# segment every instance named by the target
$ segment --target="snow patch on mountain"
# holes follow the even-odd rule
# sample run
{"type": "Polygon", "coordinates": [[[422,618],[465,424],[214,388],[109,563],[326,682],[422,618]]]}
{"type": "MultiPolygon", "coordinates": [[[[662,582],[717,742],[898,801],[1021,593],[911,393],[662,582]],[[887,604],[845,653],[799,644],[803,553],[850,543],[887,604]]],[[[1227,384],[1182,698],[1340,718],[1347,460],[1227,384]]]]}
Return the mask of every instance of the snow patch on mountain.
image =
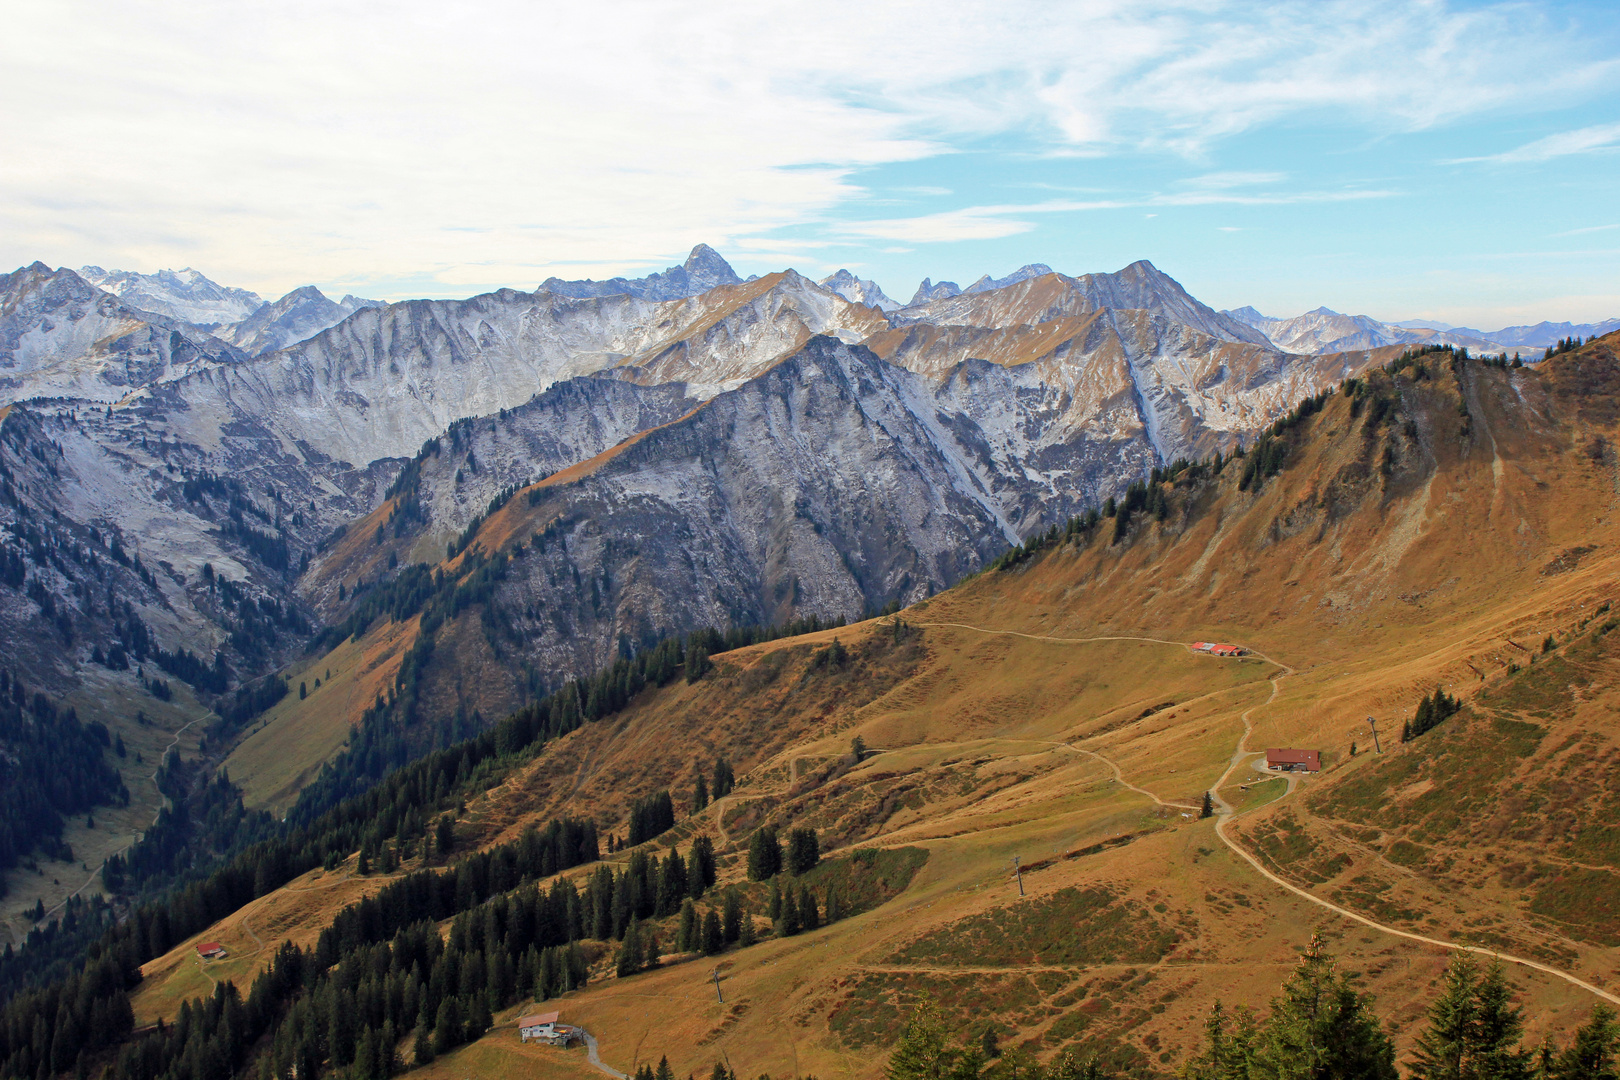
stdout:
{"type": "Polygon", "coordinates": [[[338,323],[359,309],[384,306],[383,302],[346,295],[341,302],[333,302],[312,285],[293,290],[275,302],[263,305],[247,318],[222,332],[220,336],[254,356],[285,348],[305,340],[338,323]]]}
{"type": "Polygon", "coordinates": [[[820,280],[818,284],[852,302],[876,307],[884,311],[897,310],[901,305],[886,295],[873,280],[857,278],[850,270],[841,269],[833,274],[820,280]]]}
{"type": "Polygon", "coordinates": [[[240,322],[266,303],[257,294],[247,290],[220,285],[194,269],[163,270],[150,274],[85,266],[77,273],[91,284],[120,298],[130,307],[210,330],[240,322]]]}
{"type": "Polygon", "coordinates": [[[114,401],[143,386],[180,378],[196,371],[246,359],[237,349],[187,323],[138,310],[67,269],[55,270],[39,262],[0,277],[0,403],[38,397],[72,397],[99,402],[114,401]]]}
{"type": "Polygon", "coordinates": [[[1001,279],[992,279],[987,273],[965,289],[965,293],[983,292],[1003,288],[1021,281],[1054,273],[1051,267],[1039,263],[1026,265],[1001,279]]]}

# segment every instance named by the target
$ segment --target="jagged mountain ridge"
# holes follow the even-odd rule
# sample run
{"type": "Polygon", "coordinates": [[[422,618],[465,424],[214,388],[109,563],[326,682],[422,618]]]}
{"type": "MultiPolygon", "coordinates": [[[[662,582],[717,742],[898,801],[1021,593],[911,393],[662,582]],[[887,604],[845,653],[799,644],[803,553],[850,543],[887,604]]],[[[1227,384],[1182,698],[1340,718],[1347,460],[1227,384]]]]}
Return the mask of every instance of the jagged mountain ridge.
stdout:
{"type": "Polygon", "coordinates": [[[579,299],[599,296],[628,295],[643,299],[658,301],[682,299],[720,286],[740,284],[742,280],[727,262],[709,245],[700,243],[694,247],[683,264],[637,279],[617,277],[603,281],[548,278],[539,286],[539,290],[579,299]]]}
{"type": "Polygon", "coordinates": [[[131,307],[192,325],[203,331],[213,331],[239,323],[264,306],[265,301],[257,294],[248,290],[220,285],[189,267],[178,271],[160,270],[153,274],[116,270],[108,271],[96,266],[84,266],[77,273],[87,282],[119,298],[131,307]]]}
{"type": "Polygon", "coordinates": [[[281,349],[305,340],[338,323],[360,308],[384,306],[382,302],[347,295],[335,303],[314,286],[304,286],[290,292],[275,302],[262,305],[246,318],[220,332],[221,336],[254,357],[281,349]]]}
{"type": "Polygon", "coordinates": [[[1314,353],[1385,347],[1398,344],[1437,345],[1447,344],[1480,352],[1500,352],[1517,342],[1504,342],[1464,328],[1430,328],[1387,323],[1365,316],[1343,315],[1324,306],[1290,319],[1269,318],[1250,306],[1222,312],[1226,316],[1259,330],[1280,348],[1293,352],[1314,353]]]}
{"type": "Polygon", "coordinates": [[[1074,277],[1052,273],[1027,278],[997,289],[940,298],[909,306],[894,316],[896,324],[926,322],[941,325],[965,325],[1000,328],[1017,325],[1031,325],[1102,309],[1151,311],[1216,338],[1271,347],[1272,343],[1264,334],[1195,300],[1176,282],[1144,259],[1113,273],[1090,274],[1074,277]]]}

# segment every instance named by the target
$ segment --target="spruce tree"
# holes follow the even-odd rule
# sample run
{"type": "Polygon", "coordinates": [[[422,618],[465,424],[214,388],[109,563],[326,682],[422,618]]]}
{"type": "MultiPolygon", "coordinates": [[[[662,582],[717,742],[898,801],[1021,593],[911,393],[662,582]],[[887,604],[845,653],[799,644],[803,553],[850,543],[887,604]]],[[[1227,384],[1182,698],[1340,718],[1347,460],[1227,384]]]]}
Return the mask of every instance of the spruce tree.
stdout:
{"type": "Polygon", "coordinates": [[[819,842],[815,830],[808,828],[795,828],[790,832],[786,861],[789,872],[795,875],[803,874],[813,868],[820,860],[819,842]]]}
{"type": "Polygon", "coordinates": [[[676,942],[677,951],[684,952],[698,951],[699,945],[699,924],[696,909],[691,899],[687,898],[682,903],[680,913],[680,922],[676,942]]]}
{"type": "Polygon", "coordinates": [[[632,913],[625,931],[616,962],[616,972],[618,976],[623,977],[639,972],[643,968],[642,936],[639,918],[632,913]]]}
{"type": "Polygon", "coordinates": [[[718,799],[730,794],[734,787],[734,777],[732,767],[724,758],[716,759],[713,769],[711,786],[713,799],[718,799]]]}
{"type": "Polygon", "coordinates": [[[706,955],[716,955],[724,950],[725,940],[721,925],[720,918],[712,908],[706,912],[702,922],[700,946],[702,952],[706,955]]]}
{"type": "Polygon", "coordinates": [[[1603,1004],[1594,1006],[1588,1022],[1577,1030],[1573,1043],[1558,1058],[1554,1066],[1554,1077],[1558,1080],[1615,1080],[1620,1074],[1620,1029],[1614,1010],[1603,1004]]]}
{"type": "Polygon", "coordinates": [[[699,812],[706,808],[710,800],[709,789],[703,777],[700,773],[695,779],[693,801],[693,814],[699,812]]]}
{"type": "Polygon", "coordinates": [[[1251,1080],[1258,1035],[1252,1012],[1241,1008],[1232,1014],[1227,1013],[1222,1003],[1217,1000],[1205,1022],[1203,1042],[1198,1053],[1183,1065],[1183,1080],[1251,1080]]]}
{"type": "Polygon", "coordinates": [[[1477,965],[1470,954],[1459,951],[1454,953],[1443,979],[1440,994],[1429,1007],[1427,1028],[1416,1041],[1408,1073],[1415,1080],[1460,1080],[1471,1075],[1472,1046],[1476,1013],[1477,965]]]}
{"type": "Polygon", "coordinates": [[[717,869],[713,843],[707,834],[697,836],[693,842],[687,865],[688,883],[688,893],[695,899],[700,898],[708,887],[714,885],[717,879],[717,869]]]}
{"type": "Polygon", "coordinates": [[[778,933],[784,937],[794,936],[800,932],[803,925],[800,912],[791,889],[780,891],[780,913],[778,921],[778,933]]]}
{"type": "Polygon", "coordinates": [[[931,1001],[926,1001],[912,1015],[886,1066],[885,1072],[886,1080],[941,1080],[958,1075],[977,1075],[960,1070],[961,1054],[948,1045],[945,1022],[931,1001]]]}
{"type": "Polygon", "coordinates": [[[448,996],[440,1006],[437,1017],[434,1031],[433,1050],[435,1055],[446,1053],[458,1045],[463,1033],[463,1026],[457,999],[453,996],[448,996]]]}
{"type": "Polygon", "coordinates": [[[1206,791],[1203,795],[1200,818],[1209,818],[1214,816],[1215,810],[1211,791],[1206,791]]]}
{"type": "Polygon", "coordinates": [[[799,893],[798,912],[800,921],[805,931],[811,931],[819,928],[822,923],[814,895],[808,887],[803,887],[799,893]]]}
{"type": "Polygon", "coordinates": [[[644,967],[648,969],[656,968],[660,965],[661,955],[660,945],[654,928],[649,926],[644,929],[645,941],[643,948],[644,967]]]}
{"type": "Polygon", "coordinates": [[[775,828],[768,826],[763,826],[754,832],[750,840],[747,869],[749,880],[763,881],[774,877],[782,868],[782,855],[775,828]]]}
{"type": "Polygon", "coordinates": [[[729,944],[738,942],[740,938],[744,919],[740,898],[735,888],[726,890],[723,906],[723,935],[725,942],[729,944]]]}
{"type": "Polygon", "coordinates": [[[1393,1044],[1371,1011],[1371,997],[1358,993],[1315,935],[1272,1007],[1261,1038],[1257,1058],[1262,1075],[1278,1077],[1317,1077],[1326,1080],[1396,1080],[1393,1044]]]}
{"type": "Polygon", "coordinates": [[[1523,1010],[1511,1003],[1512,990],[1506,980],[1504,967],[1499,958],[1493,958],[1486,967],[1477,988],[1474,1042],[1475,1075],[1481,1080],[1529,1080],[1531,1057],[1520,1045],[1523,1032],[1523,1010]]]}

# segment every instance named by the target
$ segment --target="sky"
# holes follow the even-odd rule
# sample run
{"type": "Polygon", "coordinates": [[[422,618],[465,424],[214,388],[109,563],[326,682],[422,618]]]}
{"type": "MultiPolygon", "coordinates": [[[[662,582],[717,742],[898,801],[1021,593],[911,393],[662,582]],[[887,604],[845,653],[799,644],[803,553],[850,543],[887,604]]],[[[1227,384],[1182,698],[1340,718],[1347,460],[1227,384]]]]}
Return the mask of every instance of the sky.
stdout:
{"type": "Polygon", "coordinates": [[[1210,305],[1288,316],[1319,306],[1391,320],[1418,318],[1486,329],[1542,319],[1592,321],[1620,315],[1620,4],[1350,0],[1122,0],[791,4],[475,2],[123,4],[53,0],[11,8],[0,44],[0,266],[90,264],[145,272],[185,266],[272,298],[302,284],[381,299],[466,296],[503,286],[530,289],[547,277],[636,276],[680,261],[695,243],[709,242],[746,275],[793,267],[816,278],[846,266],[904,302],[923,277],[967,283],[1038,261],[1066,273],[1109,271],[1146,257],[1210,305]]]}

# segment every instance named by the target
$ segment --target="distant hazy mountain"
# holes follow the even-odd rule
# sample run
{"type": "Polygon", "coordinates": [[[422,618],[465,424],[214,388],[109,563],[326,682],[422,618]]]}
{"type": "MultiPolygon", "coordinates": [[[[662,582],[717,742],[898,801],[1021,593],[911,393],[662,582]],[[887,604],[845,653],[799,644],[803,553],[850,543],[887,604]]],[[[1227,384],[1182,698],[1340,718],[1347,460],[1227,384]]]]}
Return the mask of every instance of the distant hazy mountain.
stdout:
{"type": "Polygon", "coordinates": [[[115,270],[109,271],[96,266],[85,266],[77,273],[87,282],[118,297],[131,307],[185,322],[210,330],[236,323],[248,317],[265,303],[257,294],[247,290],[222,286],[193,269],[161,270],[154,274],[115,270]]]}
{"type": "Polygon", "coordinates": [[[1351,316],[1336,312],[1324,306],[1296,317],[1287,319],[1264,316],[1252,307],[1233,309],[1222,313],[1263,332],[1275,345],[1291,352],[1314,354],[1379,348],[1399,344],[1448,344],[1467,347],[1476,351],[1502,351],[1504,343],[1481,336],[1476,331],[1386,323],[1364,315],[1351,316]]]}
{"type": "Polygon", "coordinates": [[[605,281],[583,280],[570,281],[552,277],[541,284],[540,290],[563,296],[582,298],[623,294],[643,299],[659,301],[680,299],[724,285],[740,284],[742,280],[724,258],[705,243],[694,247],[684,263],[640,279],[613,278],[605,281]]]}
{"type": "MultiPolygon", "coordinates": [[[[1441,321],[1433,320],[1414,319],[1394,322],[1388,324],[1396,327],[1420,329],[1425,328],[1444,331],[1444,330],[1463,329],[1441,321]]],[[[1252,307],[1244,310],[1253,311],[1252,307]]]]}
{"type": "Polygon", "coordinates": [[[964,293],[976,293],[1000,289],[1025,280],[1054,273],[1050,267],[1044,264],[1028,264],[1001,279],[992,279],[987,273],[965,289],[964,293]]]}
{"type": "Polygon", "coordinates": [[[265,304],[239,323],[219,335],[254,356],[302,342],[339,322],[361,308],[384,306],[382,302],[345,295],[340,302],[332,302],[314,286],[304,286],[289,293],[273,303],[265,304]]]}
{"type": "Polygon", "coordinates": [[[931,279],[925,277],[914,294],[907,307],[917,306],[941,299],[946,299],[960,295],[962,290],[955,282],[943,281],[936,284],[932,283],[931,279]]]}
{"type": "Polygon", "coordinates": [[[1583,338],[1603,335],[1620,328],[1620,319],[1612,319],[1597,323],[1577,324],[1566,322],[1542,322],[1532,325],[1510,326],[1497,331],[1486,332],[1463,328],[1455,328],[1455,332],[1487,338],[1509,347],[1522,347],[1543,348],[1552,346],[1559,340],[1571,337],[1583,338]]]}
{"type": "Polygon", "coordinates": [[[997,290],[1030,279],[1054,273],[1052,269],[1044,264],[1028,264],[1001,279],[993,279],[987,273],[964,290],[954,282],[942,281],[936,284],[927,278],[922,281],[908,306],[914,306],[961,295],[997,290]]]}
{"type": "Polygon", "coordinates": [[[858,278],[847,269],[840,269],[835,273],[820,280],[818,284],[850,301],[876,307],[884,311],[896,310],[901,306],[898,302],[887,296],[873,280],[858,278]]]}

